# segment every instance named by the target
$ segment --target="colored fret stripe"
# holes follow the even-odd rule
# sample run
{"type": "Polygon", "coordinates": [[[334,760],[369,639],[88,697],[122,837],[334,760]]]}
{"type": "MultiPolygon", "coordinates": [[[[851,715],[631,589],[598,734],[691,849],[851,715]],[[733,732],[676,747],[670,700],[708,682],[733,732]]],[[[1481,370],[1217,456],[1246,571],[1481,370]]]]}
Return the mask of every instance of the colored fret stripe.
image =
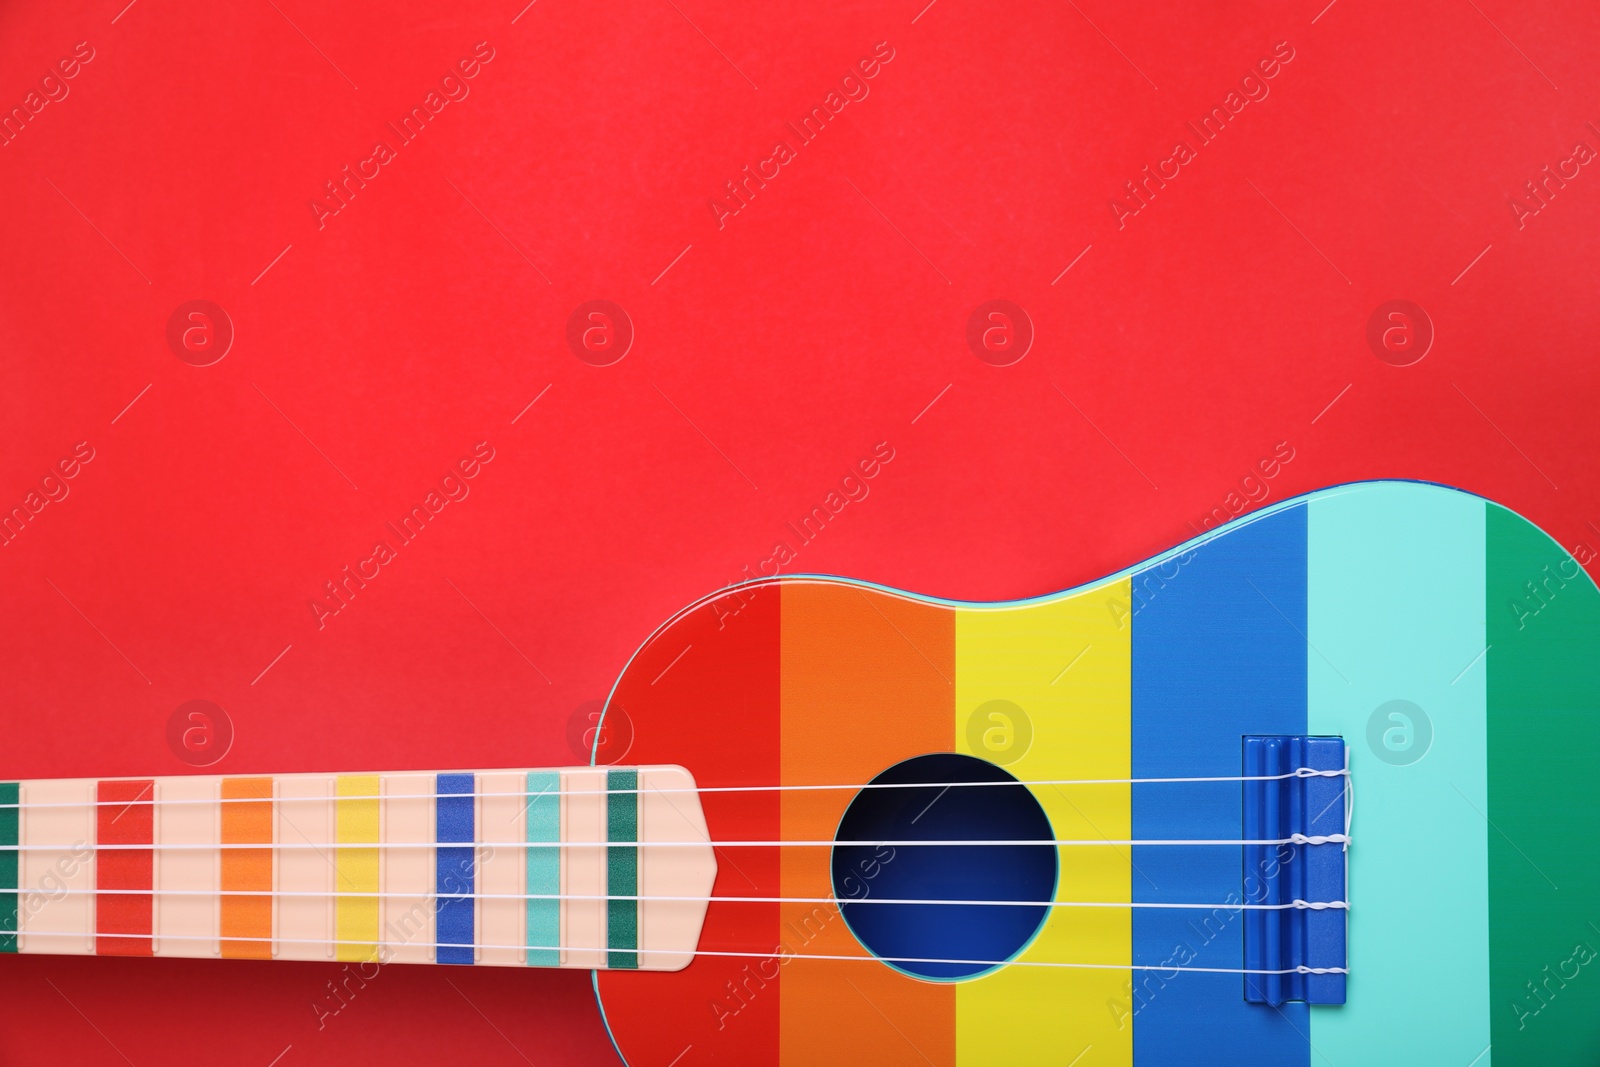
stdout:
{"type": "MultiPolygon", "coordinates": [[[[610,770],[607,776],[607,840],[612,843],[607,849],[607,891],[610,896],[637,896],[639,891],[638,808],[638,773],[634,770],[610,770]],[[619,847],[618,842],[627,842],[627,847],[619,847]]],[[[612,968],[638,968],[639,901],[611,899],[607,903],[607,965],[612,968]]]]}
{"type": "MultiPolygon", "coordinates": [[[[556,966],[560,965],[561,903],[558,899],[531,899],[536,894],[556,895],[561,892],[561,849],[546,847],[526,849],[525,892],[531,896],[526,903],[526,924],[527,964],[539,966],[556,966]]],[[[561,779],[557,772],[529,772],[525,778],[528,797],[526,821],[526,841],[558,843],[561,839],[561,779]]]]}
{"type": "Polygon", "coordinates": [[[476,841],[474,811],[476,787],[475,776],[471,774],[441,774],[437,776],[436,823],[436,904],[437,962],[443,964],[473,964],[475,960],[475,930],[474,915],[475,869],[473,845],[476,841]],[[467,847],[446,847],[446,843],[458,843],[467,847]]]}
{"type": "MultiPolygon", "coordinates": [[[[336,840],[340,845],[380,843],[379,791],[381,778],[375,775],[340,775],[336,784],[336,840]]],[[[335,959],[347,961],[364,961],[376,957],[379,934],[379,897],[338,896],[335,905],[335,959]]],[[[336,850],[336,891],[345,894],[379,891],[380,853],[378,848],[345,848],[336,850]]]]}
{"type": "Polygon", "coordinates": [[[221,784],[221,841],[226,844],[258,844],[266,846],[258,849],[221,849],[221,886],[224,892],[220,908],[221,955],[227,958],[267,959],[272,956],[273,822],[273,779],[265,777],[224,779],[221,784]],[[250,896],[227,895],[239,893],[260,893],[250,896]]]}
{"type": "MultiPolygon", "coordinates": [[[[120,893],[95,898],[97,955],[151,956],[153,865],[153,850],[120,848],[97,855],[97,890],[141,890],[145,893],[120,893]]],[[[149,845],[153,844],[154,780],[101,781],[95,792],[96,843],[102,845],[149,845]]]]}
{"type": "Polygon", "coordinates": [[[0,953],[15,953],[18,949],[17,935],[19,915],[17,887],[19,887],[20,853],[15,847],[20,843],[19,833],[20,813],[18,808],[20,792],[18,783],[0,783],[0,931],[10,931],[0,934],[0,953]]]}

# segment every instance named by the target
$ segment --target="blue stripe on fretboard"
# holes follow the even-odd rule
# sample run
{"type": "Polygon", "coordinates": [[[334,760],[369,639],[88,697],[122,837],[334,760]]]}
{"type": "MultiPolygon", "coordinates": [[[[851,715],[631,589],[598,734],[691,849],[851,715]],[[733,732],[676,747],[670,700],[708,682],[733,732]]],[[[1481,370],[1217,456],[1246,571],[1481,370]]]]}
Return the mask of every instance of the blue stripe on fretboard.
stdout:
{"type": "Polygon", "coordinates": [[[443,964],[473,964],[475,956],[474,904],[475,874],[474,850],[475,836],[474,820],[475,780],[474,774],[441,774],[437,776],[436,825],[436,922],[437,962],[443,964]],[[467,847],[445,847],[446,842],[461,842],[467,847]]]}
{"type": "MultiPolygon", "coordinates": [[[[527,964],[537,966],[558,966],[560,962],[560,929],[561,901],[557,899],[534,899],[539,894],[557,895],[561,892],[560,866],[562,850],[552,847],[534,847],[526,850],[526,891],[530,896],[526,903],[526,924],[527,964]]],[[[529,795],[526,824],[527,842],[560,842],[561,776],[555,772],[530,772],[527,776],[526,788],[529,795]]]]}

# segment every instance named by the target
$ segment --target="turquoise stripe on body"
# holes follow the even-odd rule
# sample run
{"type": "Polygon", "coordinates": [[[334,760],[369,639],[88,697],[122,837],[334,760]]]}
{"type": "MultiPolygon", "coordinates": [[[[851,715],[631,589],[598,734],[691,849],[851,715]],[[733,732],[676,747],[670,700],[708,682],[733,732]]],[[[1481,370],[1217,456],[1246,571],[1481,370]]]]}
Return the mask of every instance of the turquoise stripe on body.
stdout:
{"type": "Polygon", "coordinates": [[[1349,861],[1349,1000],[1342,1008],[1312,1008],[1310,1042],[1320,1063],[1371,1063],[1372,1049],[1384,1049],[1384,1063],[1446,1063],[1489,1067],[1488,848],[1485,635],[1485,502],[1463,493],[1412,483],[1386,483],[1317,495],[1308,503],[1308,729],[1312,734],[1342,735],[1349,746],[1355,806],[1349,861]]]}
{"type": "MultiPolygon", "coordinates": [[[[533,966],[560,966],[561,901],[557,899],[532,899],[534,894],[561,894],[561,852],[559,848],[542,847],[526,849],[526,893],[531,895],[526,902],[526,924],[527,964],[533,966]]],[[[561,776],[554,772],[530,772],[527,776],[526,788],[529,798],[526,821],[526,841],[531,842],[559,842],[561,838],[561,776]]]]}

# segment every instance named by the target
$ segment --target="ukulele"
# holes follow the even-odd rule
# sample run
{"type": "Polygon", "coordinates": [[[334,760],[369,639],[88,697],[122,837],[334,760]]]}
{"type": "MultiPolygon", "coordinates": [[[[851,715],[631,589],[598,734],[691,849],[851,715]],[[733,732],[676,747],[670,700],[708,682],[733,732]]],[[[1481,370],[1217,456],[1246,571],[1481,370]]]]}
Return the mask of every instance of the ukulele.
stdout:
{"type": "Polygon", "coordinates": [[[590,766],[558,769],[29,781],[0,785],[0,951],[589,969],[618,1055],[634,1067],[783,1064],[1036,1065],[1591,1064],[1600,1059],[1600,799],[1590,761],[1600,748],[1600,592],[1567,551],[1515,513],[1460,490],[1391,480],[1334,487],[1241,518],[1122,573],[1064,593],[1005,604],[959,603],[828,577],[782,577],[730,587],[679,612],[637,650],[610,693],[590,766]]]}

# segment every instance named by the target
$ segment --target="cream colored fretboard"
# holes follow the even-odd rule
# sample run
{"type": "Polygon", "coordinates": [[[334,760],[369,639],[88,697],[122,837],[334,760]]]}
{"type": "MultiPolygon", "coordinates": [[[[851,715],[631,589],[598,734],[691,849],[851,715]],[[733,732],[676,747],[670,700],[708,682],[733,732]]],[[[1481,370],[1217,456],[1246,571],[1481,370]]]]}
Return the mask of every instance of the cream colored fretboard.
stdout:
{"type": "Polygon", "coordinates": [[[717,869],[693,778],[680,766],[617,768],[47,780],[0,783],[0,952],[320,960],[672,970],[686,966],[694,954],[717,869]]]}

